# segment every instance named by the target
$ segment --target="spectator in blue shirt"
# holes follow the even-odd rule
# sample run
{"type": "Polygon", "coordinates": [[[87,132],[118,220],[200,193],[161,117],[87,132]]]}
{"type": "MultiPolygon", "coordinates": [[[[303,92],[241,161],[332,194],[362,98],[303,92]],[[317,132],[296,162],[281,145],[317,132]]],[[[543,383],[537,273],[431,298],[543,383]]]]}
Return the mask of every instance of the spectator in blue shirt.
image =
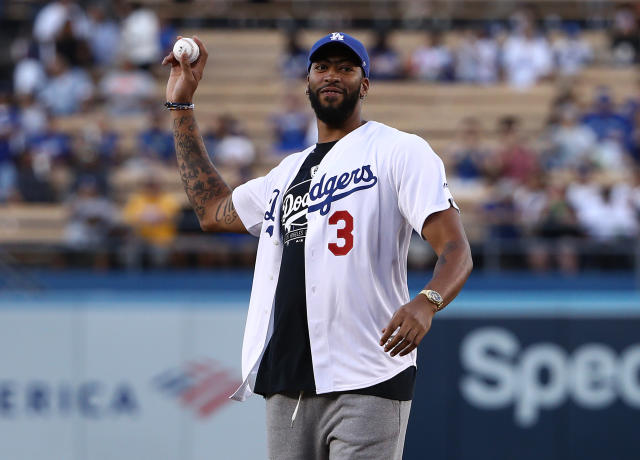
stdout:
{"type": "Polygon", "coordinates": [[[381,29],[377,34],[375,45],[370,49],[371,73],[373,79],[378,80],[395,80],[404,78],[404,72],[402,60],[398,52],[389,45],[388,40],[388,33],[381,29]]]}
{"type": "Polygon", "coordinates": [[[307,74],[307,56],[308,50],[301,46],[298,38],[298,34],[296,30],[291,30],[286,38],[285,50],[281,59],[281,68],[282,76],[287,79],[296,79],[305,78],[307,74]]]}
{"type": "Polygon", "coordinates": [[[175,159],[173,135],[165,126],[166,124],[161,113],[155,113],[151,114],[150,122],[150,126],[139,135],[139,143],[140,153],[146,156],[157,159],[165,163],[172,163],[175,159]]]}
{"type": "Polygon", "coordinates": [[[632,127],[627,119],[614,111],[614,105],[607,87],[600,87],[596,96],[594,106],[592,111],[585,114],[582,119],[582,123],[594,131],[599,141],[609,137],[612,132],[623,132],[625,139],[631,134],[632,127]]]}
{"type": "Polygon", "coordinates": [[[477,181],[484,178],[486,171],[486,165],[491,153],[482,140],[482,131],[479,120],[474,117],[468,117],[462,120],[460,129],[456,136],[456,140],[449,150],[449,155],[451,158],[451,165],[457,177],[465,181],[477,181]]]}
{"type": "Polygon", "coordinates": [[[37,160],[39,165],[47,164],[49,166],[54,162],[68,163],[71,152],[71,140],[68,134],[58,131],[55,127],[55,119],[50,115],[48,115],[45,130],[26,137],[26,148],[31,151],[33,155],[37,160]]]}
{"type": "Polygon", "coordinates": [[[17,127],[17,115],[15,107],[12,106],[9,96],[5,93],[0,93],[0,202],[5,201],[15,184],[15,178],[16,174],[13,162],[13,158],[12,135],[17,127]]]}
{"type": "Polygon", "coordinates": [[[276,154],[282,155],[303,150],[307,147],[306,142],[306,135],[310,119],[310,114],[305,110],[299,97],[295,94],[287,94],[284,99],[283,110],[273,115],[271,119],[274,133],[275,141],[274,149],[276,154]]]}

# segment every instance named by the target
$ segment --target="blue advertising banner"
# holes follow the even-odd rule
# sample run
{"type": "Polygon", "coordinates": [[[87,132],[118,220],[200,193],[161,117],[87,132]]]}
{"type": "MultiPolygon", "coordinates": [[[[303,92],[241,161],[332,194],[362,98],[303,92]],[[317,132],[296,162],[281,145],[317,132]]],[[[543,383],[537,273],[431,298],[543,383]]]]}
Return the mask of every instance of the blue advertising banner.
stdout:
{"type": "MultiPolygon", "coordinates": [[[[240,351],[251,282],[251,273],[112,273],[97,275],[60,272],[34,276],[43,289],[34,291],[0,290],[0,460],[58,458],[66,460],[128,459],[185,460],[265,458],[264,400],[256,397],[242,404],[227,400],[240,375],[240,351]]],[[[630,277],[596,275],[569,277],[499,275],[473,277],[455,301],[438,315],[418,351],[418,376],[403,460],[640,460],[640,294],[630,277]]],[[[408,280],[413,296],[423,287],[428,274],[416,274],[408,280]]]]}
{"type": "Polygon", "coordinates": [[[635,460],[640,459],[640,316],[563,318],[555,317],[507,317],[479,315],[475,318],[470,315],[463,317],[450,316],[437,321],[420,346],[418,379],[406,443],[404,460],[499,460],[503,459],[532,460],[600,460],[604,459],[635,460]]]}

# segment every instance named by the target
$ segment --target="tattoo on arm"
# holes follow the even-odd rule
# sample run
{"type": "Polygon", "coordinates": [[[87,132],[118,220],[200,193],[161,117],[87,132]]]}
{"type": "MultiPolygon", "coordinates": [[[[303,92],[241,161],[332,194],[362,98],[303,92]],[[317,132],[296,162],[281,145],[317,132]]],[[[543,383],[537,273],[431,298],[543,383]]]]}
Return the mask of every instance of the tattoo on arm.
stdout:
{"type": "Polygon", "coordinates": [[[210,161],[203,142],[193,113],[188,112],[175,118],[173,122],[173,129],[178,166],[180,175],[185,191],[196,214],[200,220],[205,219],[207,212],[212,213],[210,207],[217,198],[229,195],[229,197],[219,205],[215,215],[216,222],[233,223],[238,217],[231,201],[231,190],[210,161]]]}
{"type": "Polygon", "coordinates": [[[436,277],[441,270],[447,263],[447,257],[453,252],[457,250],[460,246],[460,242],[456,241],[451,241],[446,243],[444,248],[442,252],[438,258],[434,269],[433,276],[436,277]]]}
{"type": "Polygon", "coordinates": [[[232,224],[238,217],[233,204],[231,195],[225,200],[220,202],[218,205],[215,216],[215,220],[219,223],[222,222],[228,225],[232,224]]]}

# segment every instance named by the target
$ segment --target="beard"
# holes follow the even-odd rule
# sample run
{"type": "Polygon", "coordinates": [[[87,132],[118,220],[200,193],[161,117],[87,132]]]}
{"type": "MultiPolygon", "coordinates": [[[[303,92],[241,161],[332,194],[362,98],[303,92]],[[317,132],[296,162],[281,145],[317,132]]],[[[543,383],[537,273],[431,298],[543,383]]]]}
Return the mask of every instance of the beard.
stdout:
{"type": "Polygon", "coordinates": [[[312,107],[318,119],[330,127],[334,128],[338,128],[343,125],[346,120],[351,116],[360,98],[360,91],[347,92],[343,92],[343,100],[337,106],[327,105],[323,105],[317,93],[308,88],[308,96],[312,107]]]}

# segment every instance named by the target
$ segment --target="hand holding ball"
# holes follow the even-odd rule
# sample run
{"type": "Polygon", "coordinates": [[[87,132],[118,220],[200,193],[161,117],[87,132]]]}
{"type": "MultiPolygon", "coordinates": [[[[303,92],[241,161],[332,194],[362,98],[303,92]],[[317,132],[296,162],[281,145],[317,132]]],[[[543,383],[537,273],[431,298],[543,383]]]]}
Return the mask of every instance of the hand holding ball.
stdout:
{"type": "MultiPolygon", "coordinates": [[[[191,103],[199,82],[202,79],[208,56],[207,48],[203,42],[196,36],[192,38],[185,38],[178,36],[172,51],[165,56],[162,62],[162,66],[170,66],[170,72],[165,93],[166,101],[170,103],[181,104],[189,104],[188,108],[192,108],[191,103]]],[[[175,110],[175,106],[168,106],[169,109],[175,110]]]]}
{"type": "Polygon", "coordinates": [[[176,59],[179,61],[184,53],[188,56],[188,60],[190,64],[194,62],[198,59],[199,55],[199,48],[193,39],[189,38],[179,38],[174,45],[173,49],[173,53],[176,59]]]}

